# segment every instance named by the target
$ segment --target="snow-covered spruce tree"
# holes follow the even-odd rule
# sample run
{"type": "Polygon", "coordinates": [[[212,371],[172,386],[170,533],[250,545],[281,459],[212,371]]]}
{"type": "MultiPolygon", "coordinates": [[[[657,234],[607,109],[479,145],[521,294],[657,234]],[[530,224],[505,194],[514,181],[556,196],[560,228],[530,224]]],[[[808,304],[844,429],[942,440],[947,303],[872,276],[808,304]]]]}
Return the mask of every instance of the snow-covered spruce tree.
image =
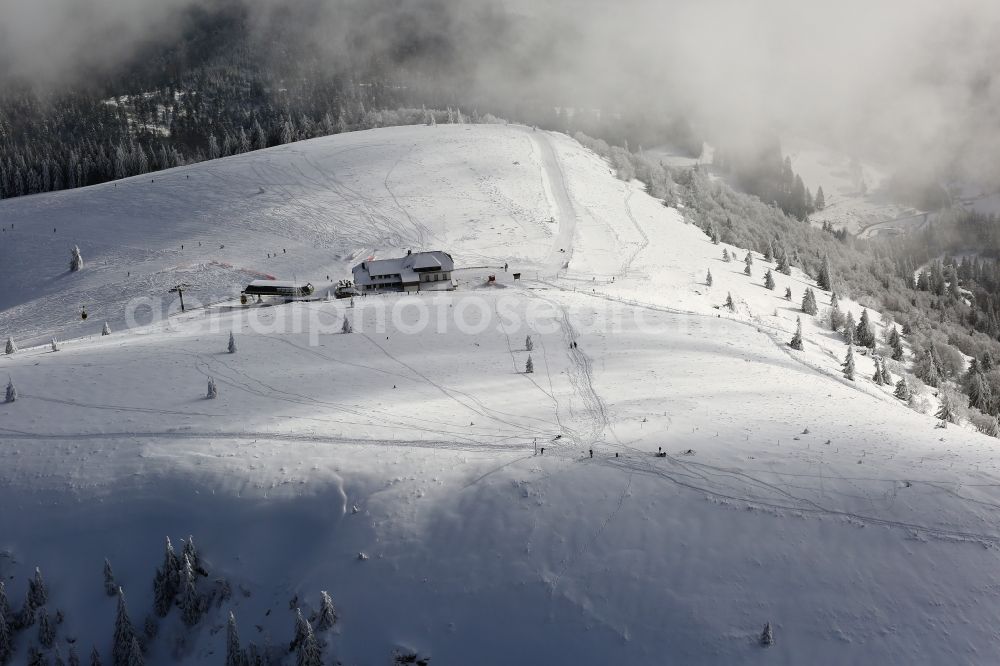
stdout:
{"type": "Polygon", "coordinates": [[[904,354],[904,350],[901,337],[897,329],[894,326],[891,333],[890,332],[889,344],[892,350],[891,358],[896,361],[902,361],[904,354]]]}
{"type": "Polygon", "coordinates": [[[779,248],[776,254],[776,269],[781,273],[787,275],[791,273],[788,255],[784,247],[779,247],[779,248]]]}
{"type": "Polygon", "coordinates": [[[36,567],[33,578],[29,580],[28,594],[32,604],[35,608],[39,608],[45,605],[48,599],[48,590],[40,571],[40,568],[36,567]]]}
{"type": "Polygon", "coordinates": [[[748,251],[744,259],[744,263],[748,266],[752,266],[754,260],[753,256],[752,251],[748,251]]]}
{"type": "Polygon", "coordinates": [[[54,336],[51,340],[51,351],[55,352],[59,351],[59,345],[57,340],[54,336]]]}
{"type": "Polygon", "coordinates": [[[218,393],[216,384],[213,377],[209,377],[207,387],[206,399],[213,399],[217,398],[218,393]]]}
{"type": "Polygon", "coordinates": [[[825,256],[817,278],[817,283],[818,287],[824,290],[831,290],[831,271],[829,261],[829,257],[825,256]]]}
{"type": "Polygon", "coordinates": [[[305,620],[304,635],[298,647],[297,661],[296,662],[297,666],[322,666],[321,652],[313,630],[308,621],[305,620]]]}
{"type": "Polygon", "coordinates": [[[792,291],[790,287],[786,287],[785,294],[785,296],[786,300],[791,301],[793,297],[792,291]]]}
{"type": "Polygon", "coordinates": [[[814,293],[811,288],[806,288],[803,299],[802,306],[802,311],[807,314],[815,316],[818,312],[818,307],[814,293]]]}
{"type": "Polygon", "coordinates": [[[16,353],[18,350],[18,348],[12,337],[8,337],[6,343],[5,350],[5,354],[10,355],[16,353]]]}
{"type": "Polygon", "coordinates": [[[5,397],[5,403],[12,403],[16,401],[18,397],[17,390],[11,378],[9,378],[8,384],[6,388],[5,397]]]}
{"type": "Polygon", "coordinates": [[[349,334],[353,332],[353,328],[351,323],[345,313],[345,315],[343,320],[341,332],[345,334],[349,334]]]}
{"type": "Polygon", "coordinates": [[[127,659],[126,666],[144,666],[144,658],[142,653],[142,649],[137,637],[133,636],[129,650],[127,659]]]}
{"type": "Polygon", "coordinates": [[[525,343],[525,347],[526,351],[530,352],[533,351],[533,343],[532,339],[530,335],[527,335],[526,338],[525,343]]]}
{"type": "Polygon", "coordinates": [[[70,271],[75,272],[79,271],[84,267],[84,262],[79,246],[74,246],[71,251],[70,271]]]}
{"type": "Polygon", "coordinates": [[[108,322],[105,322],[102,329],[101,335],[104,336],[109,336],[111,333],[111,329],[108,322]]]}
{"type": "Polygon", "coordinates": [[[773,243],[769,241],[765,249],[764,256],[764,260],[769,263],[774,262],[775,256],[773,247],[773,243]]]}
{"type": "Polygon", "coordinates": [[[849,345],[845,360],[846,361],[842,364],[843,372],[843,376],[847,379],[854,381],[855,379],[855,366],[853,350],[853,345],[849,345]]]}
{"type": "Polygon", "coordinates": [[[802,334],[802,329],[801,318],[797,316],[797,327],[794,335],[789,344],[794,349],[800,351],[804,349],[802,334]]]}
{"type": "Polygon", "coordinates": [[[857,326],[855,333],[855,342],[859,345],[868,348],[874,348],[876,341],[875,335],[871,326],[867,309],[863,309],[860,321],[857,326]]]}
{"type": "Polygon", "coordinates": [[[51,648],[55,639],[55,628],[46,610],[43,608],[38,611],[38,640],[41,645],[46,648],[51,648]]]}
{"type": "Polygon", "coordinates": [[[37,608],[33,605],[30,590],[26,591],[25,598],[22,604],[21,610],[17,614],[16,622],[13,623],[16,629],[25,629],[34,625],[36,618],[36,612],[37,608]]]}
{"type": "Polygon", "coordinates": [[[770,623],[766,623],[760,638],[761,645],[766,647],[773,645],[774,641],[772,628],[770,623]]]}
{"type": "Polygon", "coordinates": [[[735,305],[731,295],[732,294],[727,292],[727,297],[724,306],[725,307],[732,312],[735,310],[735,305]]]}
{"type": "Polygon", "coordinates": [[[115,581],[112,568],[107,557],[104,561],[103,575],[104,577],[104,586],[107,597],[115,596],[117,593],[118,586],[115,581]]]}
{"type": "Polygon", "coordinates": [[[102,661],[100,655],[95,645],[94,647],[93,645],[90,657],[90,666],[102,666],[102,661]]]}
{"type": "Polygon", "coordinates": [[[764,281],[764,287],[770,290],[774,290],[776,285],[774,280],[773,275],[769,268],[765,274],[764,281]]]}
{"type": "Polygon", "coordinates": [[[200,621],[202,611],[201,604],[201,600],[196,590],[194,574],[191,562],[187,555],[182,555],[181,597],[180,603],[182,614],[182,618],[185,624],[190,627],[195,625],[200,621]]]}
{"type": "Polygon", "coordinates": [[[744,270],[744,274],[748,276],[752,276],[752,264],[750,263],[746,263],[745,266],[744,270]]]}
{"type": "Polygon", "coordinates": [[[732,259],[729,252],[728,253],[728,249],[724,249],[723,252],[723,261],[729,263],[732,259]]]}
{"type": "Polygon", "coordinates": [[[298,648],[304,640],[307,633],[307,623],[301,612],[301,608],[296,608],[296,614],[293,640],[290,647],[290,651],[298,648]]]}
{"type": "Polygon", "coordinates": [[[321,604],[317,621],[317,631],[326,631],[333,627],[337,620],[337,615],[330,595],[325,591],[321,591],[321,604]]]}
{"type": "Polygon", "coordinates": [[[882,359],[881,366],[881,378],[884,385],[890,386],[893,384],[891,375],[888,369],[885,359],[882,359]]]}
{"type": "MultiPolygon", "coordinates": [[[[0,612],[0,666],[7,664],[13,651],[12,636],[13,631],[6,614],[0,612]]],[[[3,589],[0,589],[1,594],[3,589]]]]}
{"type": "Polygon", "coordinates": [[[226,666],[246,666],[246,660],[241,647],[234,614],[231,610],[229,616],[227,630],[226,666]]]}
{"type": "Polygon", "coordinates": [[[883,385],[882,374],[878,358],[874,358],[874,372],[872,380],[875,384],[880,386],[883,385]]]}
{"type": "Polygon", "coordinates": [[[852,312],[848,312],[844,325],[843,332],[846,344],[853,345],[855,341],[855,334],[856,328],[852,312]]]}
{"type": "Polygon", "coordinates": [[[526,363],[525,368],[525,373],[533,373],[533,362],[532,358],[529,353],[526,363]]]}
{"type": "Polygon", "coordinates": [[[159,617],[165,617],[173,604],[180,585],[180,563],[168,536],[165,545],[164,561],[161,567],[157,569],[154,581],[154,610],[159,617]]]}
{"type": "Polygon", "coordinates": [[[718,245],[720,241],[718,232],[714,225],[713,225],[710,232],[710,239],[712,243],[718,245]]]}
{"type": "Polygon", "coordinates": [[[193,536],[189,535],[188,539],[183,541],[182,555],[187,556],[190,561],[192,568],[196,573],[200,567],[201,563],[199,554],[193,540],[193,536]]]}
{"type": "Polygon", "coordinates": [[[128,615],[123,590],[119,587],[112,655],[112,666],[133,666],[131,658],[133,643],[137,640],[133,626],[128,615]]]}
{"type": "Polygon", "coordinates": [[[227,349],[228,353],[232,354],[237,352],[237,346],[233,332],[230,332],[230,334],[227,349]]]}
{"type": "Polygon", "coordinates": [[[710,268],[707,272],[705,280],[707,286],[710,287],[713,285],[713,279],[710,268]]]}
{"type": "Polygon", "coordinates": [[[906,379],[904,375],[897,383],[894,393],[895,397],[905,402],[909,401],[912,394],[906,379]]]}
{"type": "Polygon", "coordinates": [[[929,386],[937,388],[941,380],[938,370],[939,362],[936,358],[933,348],[927,348],[914,365],[913,370],[914,374],[922,381],[929,386]]]}
{"type": "Polygon", "coordinates": [[[817,211],[821,211],[825,208],[826,204],[825,199],[825,194],[821,185],[817,190],[814,201],[814,207],[817,211]]]}

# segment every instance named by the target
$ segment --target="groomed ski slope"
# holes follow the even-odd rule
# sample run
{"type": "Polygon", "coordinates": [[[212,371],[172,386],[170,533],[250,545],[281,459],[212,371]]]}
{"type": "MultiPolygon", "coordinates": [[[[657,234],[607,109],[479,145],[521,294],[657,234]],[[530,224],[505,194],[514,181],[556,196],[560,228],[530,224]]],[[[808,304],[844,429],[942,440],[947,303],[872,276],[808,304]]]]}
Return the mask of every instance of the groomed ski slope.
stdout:
{"type": "MultiPolygon", "coordinates": [[[[27,341],[18,353],[0,357],[0,375],[14,378],[20,399],[0,408],[0,562],[12,605],[19,605],[34,565],[44,571],[52,601],[67,616],[58,633],[109,656],[116,604],[102,590],[102,558],[110,558],[137,626],[148,613],[164,536],[194,536],[214,576],[227,577],[236,593],[174,647],[182,628],[174,609],[147,654],[147,664],[222,664],[228,611],[234,610],[244,642],[288,644],[293,628],[292,598],[313,609],[328,589],[342,617],[323,654],[347,664],[384,664],[393,648],[416,651],[438,664],[719,664],[992,663],[998,651],[998,473],[994,441],[957,426],[942,430],[871,382],[872,361],[857,354],[857,382],[840,378],[845,346],[814,317],[804,316],[805,352],[787,348],[808,277],[775,273],[776,291],[762,288],[765,261],[758,254],[751,279],[743,274],[743,248],[732,263],[678,212],[613,177],[605,163],[565,136],[513,126],[442,126],[385,129],[314,140],[85,190],[0,202],[0,275],[7,284],[0,334],[27,341]],[[412,249],[449,250],[460,269],[456,292],[239,309],[232,289],[250,274],[304,277],[318,286],[347,276],[352,262],[412,249]],[[129,301],[182,281],[209,307],[123,331],[129,301]],[[81,274],[64,274],[71,237],[89,263],[81,274]],[[764,649],[756,642],[765,622],[772,622],[776,644],[764,649]],[[64,340],[58,353],[32,343],[55,335],[64,340]],[[527,334],[532,335],[534,373],[525,374],[527,334]],[[216,401],[203,399],[208,376],[220,387],[216,401]],[[729,292],[738,304],[734,313],[718,309],[729,292]],[[93,315],[85,323],[75,315],[83,300],[93,315]],[[115,323],[112,336],[97,335],[105,319],[115,323]],[[230,330],[239,351],[225,353],[230,330]],[[339,333],[346,315],[355,332],[339,333]]],[[[817,289],[821,310],[830,295],[817,289]]]]}

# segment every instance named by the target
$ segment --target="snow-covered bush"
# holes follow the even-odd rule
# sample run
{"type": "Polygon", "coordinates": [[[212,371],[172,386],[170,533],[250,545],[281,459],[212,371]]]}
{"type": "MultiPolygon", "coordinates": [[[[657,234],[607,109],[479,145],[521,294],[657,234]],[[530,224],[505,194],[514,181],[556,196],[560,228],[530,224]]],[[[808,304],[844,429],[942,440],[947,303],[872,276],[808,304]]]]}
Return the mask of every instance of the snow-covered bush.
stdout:
{"type": "Polygon", "coordinates": [[[59,351],[59,347],[57,339],[54,336],[51,340],[51,351],[55,352],[59,351]]]}
{"type": "Polygon", "coordinates": [[[101,335],[103,336],[107,336],[111,334],[111,330],[108,322],[105,322],[103,326],[101,335]]]}

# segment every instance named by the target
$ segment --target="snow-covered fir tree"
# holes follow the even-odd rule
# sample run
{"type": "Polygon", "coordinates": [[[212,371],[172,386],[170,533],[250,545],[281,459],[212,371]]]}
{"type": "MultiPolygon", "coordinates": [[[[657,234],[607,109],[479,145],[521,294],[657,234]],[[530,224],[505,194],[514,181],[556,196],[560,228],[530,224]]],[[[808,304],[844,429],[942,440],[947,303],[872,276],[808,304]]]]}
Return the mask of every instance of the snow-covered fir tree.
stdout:
{"type": "Polygon", "coordinates": [[[16,353],[18,350],[18,348],[12,337],[8,337],[6,343],[5,350],[5,354],[10,355],[16,353]]]}
{"type": "Polygon", "coordinates": [[[752,276],[752,264],[750,263],[746,263],[745,266],[744,270],[744,274],[748,276],[752,276]]]}
{"type": "Polygon", "coordinates": [[[197,572],[201,565],[200,556],[194,542],[192,534],[188,536],[187,540],[183,540],[182,555],[187,557],[191,564],[193,570],[197,572]]]}
{"type": "Polygon", "coordinates": [[[82,270],[84,262],[79,246],[74,246],[71,251],[70,272],[76,272],[82,270]]]}
{"type": "MultiPolygon", "coordinates": [[[[8,664],[13,650],[13,629],[10,623],[9,612],[4,612],[0,607],[0,666],[8,664]]],[[[0,595],[4,594],[2,581],[0,583],[0,595]]],[[[2,603],[7,603],[4,598],[2,603]]]]}
{"type": "Polygon", "coordinates": [[[55,352],[59,351],[59,345],[57,339],[53,337],[50,344],[51,346],[51,351],[55,352]]]}
{"type": "Polygon", "coordinates": [[[789,344],[794,349],[800,351],[804,349],[802,333],[801,317],[797,317],[797,325],[795,333],[789,344]]]}
{"type": "Polygon", "coordinates": [[[103,664],[100,655],[95,645],[94,647],[93,645],[90,657],[90,666],[103,666],[103,664]]]}
{"type": "Polygon", "coordinates": [[[909,386],[905,377],[901,377],[896,386],[894,393],[895,397],[907,403],[911,397],[911,392],[909,386]]]}
{"type": "Polygon", "coordinates": [[[792,291],[790,287],[786,287],[785,294],[785,296],[786,300],[791,301],[793,297],[793,295],[792,291]]]}
{"type": "Polygon", "coordinates": [[[5,403],[12,403],[16,401],[18,397],[17,390],[11,378],[10,377],[8,383],[6,387],[5,398],[5,403]]]}
{"type": "Polygon", "coordinates": [[[825,194],[821,185],[817,190],[814,200],[814,207],[817,211],[821,211],[826,207],[825,194]]]}
{"type": "Polygon", "coordinates": [[[194,572],[190,560],[187,555],[181,555],[182,565],[180,598],[180,604],[184,623],[189,627],[197,624],[201,618],[202,611],[201,604],[201,600],[196,589],[194,572]]]}
{"type": "Polygon", "coordinates": [[[180,585],[180,564],[169,538],[167,536],[163,564],[157,569],[154,581],[154,610],[158,616],[165,617],[173,604],[180,585]]]}
{"type": "Polygon", "coordinates": [[[123,590],[119,587],[118,594],[118,599],[113,642],[112,659],[113,666],[133,666],[134,662],[132,657],[133,645],[137,640],[133,626],[128,615],[123,590]]]}
{"type": "Polygon", "coordinates": [[[760,638],[761,645],[766,647],[773,645],[774,642],[773,631],[770,623],[766,623],[760,638]]]}
{"type": "Polygon", "coordinates": [[[110,326],[108,322],[105,322],[102,329],[101,335],[104,336],[108,336],[111,334],[111,330],[110,326]]]}
{"type": "Polygon", "coordinates": [[[237,346],[235,338],[233,332],[230,332],[227,349],[228,353],[233,354],[237,352],[237,346]]]}
{"type": "Polygon", "coordinates": [[[842,364],[843,372],[843,376],[847,379],[854,381],[855,377],[855,364],[853,350],[853,345],[849,345],[848,348],[844,363],[842,364]]]}
{"type": "Polygon", "coordinates": [[[891,386],[893,384],[891,375],[888,369],[885,359],[882,359],[881,364],[881,377],[883,385],[891,386]]]}
{"type": "Polygon", "coordinates": [[[38,611],[38,640],[41,645],[46,648],[51,648],[55,640],[55,628],[46,610],[43,608],[38,611]]]}
{"type": "Polygon", "coordinates": [[[732,259],[730,254],[727,249],[724,248],[723,253],[723,261],[729,263],[732,259]]]}
{"type": "Polygon", "coordinates": [[[111,565],[108,559],[105,559],[103,572],[104,580],[104,586],[107,596],[115,596],[117,593],[118,585],[116,584],[111,565]]]}
{"type": "Polygon", "coordinates": [[[532,358],[529,353],[529,355],[526,362],[525,369],[525,373],[533,373],[533,362],[532,358]]]}
{"type": "Polygon", "coordinates": [[[241,647],[237,628],[234,613],[230,610],[227,628],[227,645],[225,666],[246,666],[246,659],[241,647]]]}
{"type": "Polygon", "coordinates": [[[770,269],[768,269],[764,277],[764,287],[770,290],[774,290],[776,285],[774,280],[773,275],[770,269]]]}
{"type": "Polygon", "coordinates": [[[322,661],[321,652],[313,630],[308,621],[303,620],[305,624],[302,638],[298,645],[297,661],[296,662],[297,666],[322,666],[322,661]]]}
{"type": "Polygon", "coordinates": [[[870,322],[867,309],[863,309],[860,321],[857,326],[855,332],[855,343],[863,347],[870,348],[874,348],[876,341],[875,335],[870,322]]]}
{"type": "Polygon", "coordinates": [[[707,272],[705,280],[707,287],[711,287],[713,283],[713,279],[712,274],[710,269],[708,269],[707,272]]]}
{"type": "Polygon", "coordinates": [[[45,605],[48,599],[48,590],[41,573],[40,568],[36,567],[33,577],[29,581],[28,595],[34,608],[39,608],[45,605]]]}
{"type": "Polygon", "coordinates": [[[893,326],[889,339],[889,345],[892,350],[891,358],[896,361],[903,361],[904,351],[901,337],[897,329],[893,326]]]}
{"type": "Polygon", "coordinates": [[[727,293],[727,297],[724,306],[725,307],[732,312],[735,310],[735,305],[731,293],[727,293]]]}
{"type": "Polygon", "coordinates": [[[848,312],[844,325],[843,332],[846,344],[853,345],[855,341],[855,334],[856,328],[852,312],[848,312]]]}
{"type": "Polygon", "coordinates": [[[776,268],[781,274],[790,275],[791,271],[788,255],[784,247],[780,246],[776,253],[776,268]]]}
{"type": "Polygon", "coordinates": [[[525,347],[526,351],[530,352],[533,351],[533,343],[532,339],[530,335],[527,335],[526,338],[525,343],[525,347]]]}
{"type": "Polygon", "coordinates": [[[137,637],[133,636],[129,650],[127,659],[126,666],[144,666],[144,659],[141,646],[137,637]]]}
{"type": "Polygon", "coordinates": [[[817,284],[819,288],[826,290],[831,290],[832,286],[831,270],[828,256],[825,256],[817,278],[817,284]]]}
{"type": "Polygon", "coordinates": [[[815,316],[818,312],[818,307],[814,291],[810,288],[806,288],[802,303],[802,311],[807,314],[815,316]]]}
{"type": "Polygon", "coordinates": [[[351,323],[345,313],[342,325],[341,332],[345,334],[349,334],[353,332],[353,328],[351,323]]]}
{"type": "Polygon", "coordinates": [[[321,591],[321,603],[319,613],[316,622],[318,631],[326,631],[333,627],[337,620],[337,615],[330,595],[325,591],[321,591]]]}
{"type": "Polygon", "coordinates": [[[773,263],[775,258],[773,243],[769,241],[765,249],[764,256],[764,260],[769,263],[773,263]]]}
{"type": "Polygon", "coordinates": [[[209,399],[213,399],[217,398],[218,393],[216,384],[213,377],[208,378],[206,398],[209,399]]]}
{"type": "Polygon", "coordinates": [[[872,380],[875,384],[880,386],[884,384],[883,383],[882,374],[878,358],[874,358],[874,372],[872,380]]]}
{"type": "Polygon", "coordinates": [[[744,263],[748,266],[752,266],[754,261],[752,251],[748,251],[746,255],[745,254],[744,263]]]}

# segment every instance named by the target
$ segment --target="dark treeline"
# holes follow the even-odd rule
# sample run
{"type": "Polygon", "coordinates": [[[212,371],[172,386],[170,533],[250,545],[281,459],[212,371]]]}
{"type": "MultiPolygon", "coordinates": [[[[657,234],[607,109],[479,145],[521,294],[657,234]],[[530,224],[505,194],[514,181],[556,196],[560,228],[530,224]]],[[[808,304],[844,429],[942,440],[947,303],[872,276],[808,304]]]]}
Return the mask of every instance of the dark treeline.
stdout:
{"type": "Polygon", "coordinates": [[[718,173],[727,175],[738,189],[757,196],[766,203],[773,203],[784,212],[801,221],[806,219],[808,215],[825,207],[825,195],[820,185],[814,196],[799,175],[794,172],[789,157],[783,157],[777,137],[765,142],[763,146],[749,151],[734,151],[716,150],[712,165],[718,173]]]}

